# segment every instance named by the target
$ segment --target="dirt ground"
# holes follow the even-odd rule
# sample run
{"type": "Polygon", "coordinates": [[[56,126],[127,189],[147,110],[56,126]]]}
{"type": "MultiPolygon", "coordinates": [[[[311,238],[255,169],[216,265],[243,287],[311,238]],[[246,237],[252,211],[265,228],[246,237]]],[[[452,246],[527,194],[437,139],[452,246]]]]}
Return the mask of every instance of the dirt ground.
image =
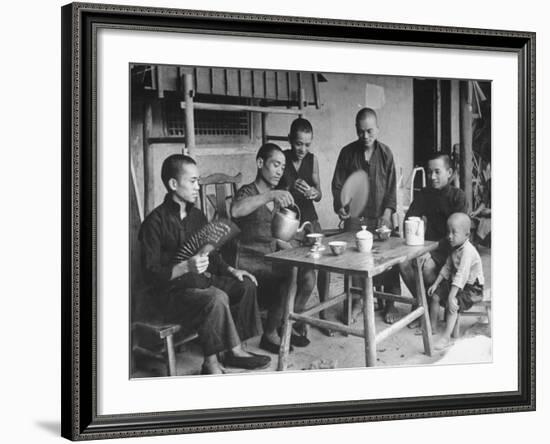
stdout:
{"type": "MultiPolygon", "coordinates": [[[[486,317],[469,316],[461,318],[461,337],[455,340],[453,345],[443,351],[436,352],[430,357],[424,354],[421,330],[405,328],[377,346],[377,366],[411,366],[431,364],[448,364],[490,362],[492,358],[492,348],[491,333],[486,317]]],[[[290,355],[288,370],[292,371],[325,368],[349,368],[365,366],[364,339],[357,337],[344,335],[337,333],[331,337],[326,336],[314,327],[310,327],[309,336],[311,343],[305,348],[296,347],[290,355]]],[[[196,342],[190,342],[177,351],[177,376],[199,374],[202,362],[202,356],[200,348],[196,342]]],[[[166,376],[166,369],[163,363],[146,359],[137,361],[137,369],[133,377],[147,377],[166,376]]],[[[486,280],[485,298],[490,298],[491,269],[489,248],[479,247],[486,280]]],[[[341,276],[333,275],[331,282],[331,295],[343,292],[343,281],[341,276]]],[[[266,354],[268,353],[258,348],[259,336],[246,341],[245,347],[252,352],[266,354]]],[[[378,332],[388,326],[383,322],[381,311],[376,311],[376,328],[378,332]]],[[[328,313],[329,319],[339,319],[341,307],[333,307],[328,313]]],[[[271,365],[260,372],[271,372],[276,370],[278,356],[273,354],[271,365]]],[[[395,304],[403,315],[407,314],[410,307],[401,304],[395,304]]],[[[311,299],[311,305],[319,302],[316,290],[311,299]]],[[[244,370],[227,368],[228,372],[242,373],[244,370]]],[[[441,320],[438,329],[432,328],[436,332],[444,328],[441,320]]],[[[358,325],[362,325],[362,318],[358,318],[358,325]]],[[[406,287],[401,285],[405,293],[406,287]]]]}

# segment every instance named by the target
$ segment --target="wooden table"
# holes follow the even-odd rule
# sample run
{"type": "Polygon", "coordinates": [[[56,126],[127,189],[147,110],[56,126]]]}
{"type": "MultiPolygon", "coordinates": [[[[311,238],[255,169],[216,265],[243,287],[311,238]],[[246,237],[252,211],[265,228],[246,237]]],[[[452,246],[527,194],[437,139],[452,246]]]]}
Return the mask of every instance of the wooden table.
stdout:
{"type": "Polygon", "coordinates": [[[292,322],[299,321],[318,327],[365,338],[366,367],[376,366],[376,344],[402,329],[415,319],[421,318],[423,343],[426,355],[432,356],[431,328],[428,308],[419,259],[424,254],[437,248],[437,242],[427,241],[421,246],[406,246],[404,239],[393,237],[385,241],[375,241],[372,250],[366,253],[359,252],[355,246],[354,233],[344,233],[331,237],[329,241],[338,240],[347,241],[347,249],[341,256],[332,255],[326,239],[324,243],[326,248],[317,259],[310,255],[310,247],[299,247],[265,255],[266,260],[291,267],[295,276],[298,267],[308,267],[326,271],[345,274],[345,289],[341,294],[328,298],[328,282],[320,297],[320,303],[300,313],[294,313],[295,285],[291,286],[286,299],[278,367],[279,372],[287,369],[292,322]],[[411,260],[416,260],[416,298],[375,291],[373,287],[373,277],[382,273],[393,266],[411,260]],[[336,322],[322,319],[312,316],[336,304],[348,301],[348,308],[351,304],[352,290],[349,283],[349,276],[361,277],[361,295],[363,302],[364,325],[362,329],[336,322]],[[414,310],[384,330],[376,332],[374,308],[374,297],[417,306],[414,310]]]}

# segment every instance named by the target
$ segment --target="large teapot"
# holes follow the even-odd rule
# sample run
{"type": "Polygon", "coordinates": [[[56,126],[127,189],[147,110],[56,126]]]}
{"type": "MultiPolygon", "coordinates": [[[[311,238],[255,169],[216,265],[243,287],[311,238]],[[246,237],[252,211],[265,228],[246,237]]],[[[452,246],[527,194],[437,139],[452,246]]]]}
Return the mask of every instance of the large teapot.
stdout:
{"type": "Polygon", "coordinates": [[[301,227],[299,224],[301,217],[300,210],[295,204],[290,207],[282,208],[273,215],[271,226],[271,231],[274,238],[288,242],[294,237],[296,233],[301,232],[308,224],[312,229],[312,224],[308,221],[304,222],[301,227]],[[295,211],[290,208],[295,208],[295,211]]]}

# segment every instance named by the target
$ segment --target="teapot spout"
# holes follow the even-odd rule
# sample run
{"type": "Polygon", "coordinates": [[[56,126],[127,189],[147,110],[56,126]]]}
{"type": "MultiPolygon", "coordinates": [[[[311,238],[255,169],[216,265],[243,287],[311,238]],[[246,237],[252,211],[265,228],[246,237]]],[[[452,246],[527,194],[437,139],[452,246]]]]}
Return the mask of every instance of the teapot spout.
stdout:
{"type": "Polygon", "coordinates": [[[309,226],[310,230],[313,231],[313,226],[311,222],[307,221],[306,221],[298,228],[297,232],[302,232],[306,226],[309,226]]]}

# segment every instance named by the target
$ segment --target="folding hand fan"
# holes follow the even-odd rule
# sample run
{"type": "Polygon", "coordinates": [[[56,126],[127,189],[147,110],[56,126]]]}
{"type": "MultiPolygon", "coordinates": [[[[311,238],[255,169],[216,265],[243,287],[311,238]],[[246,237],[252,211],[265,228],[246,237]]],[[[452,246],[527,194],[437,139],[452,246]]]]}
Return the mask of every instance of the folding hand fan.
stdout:
{"type": "Polygon", "coordinates": [[[197,254],[207,254],[211,251],[218,248],[238,234],[240,230],[234,223],[227,219],[218,219],[209,223],[189,237],[185,243],[181,245],[174,257],[174,262],[177,263],[184,261],[197,254]]]}

